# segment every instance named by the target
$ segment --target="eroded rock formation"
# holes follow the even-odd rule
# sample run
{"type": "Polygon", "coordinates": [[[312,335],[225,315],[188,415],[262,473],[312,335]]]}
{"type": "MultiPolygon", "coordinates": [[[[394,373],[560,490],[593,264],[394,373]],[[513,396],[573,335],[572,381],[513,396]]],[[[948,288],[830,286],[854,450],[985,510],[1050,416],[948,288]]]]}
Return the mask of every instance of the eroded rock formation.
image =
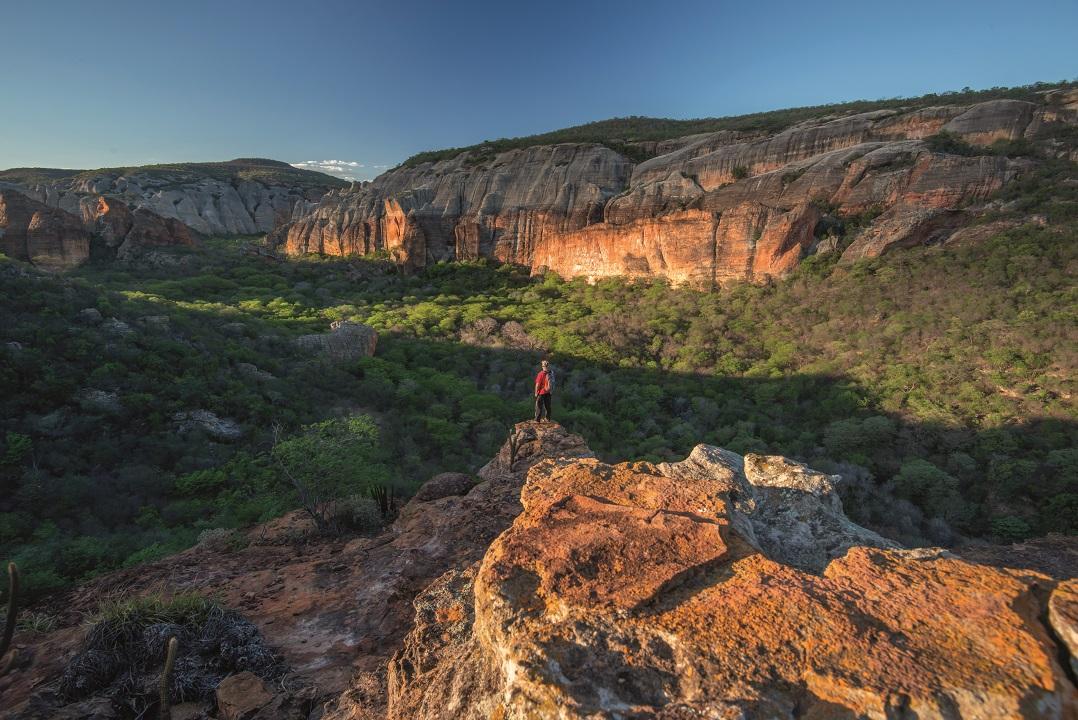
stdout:
{"type": "Polygon", "coordinates": [[[81,263],[89,257],[91,237],[75,216],[46,206],[19,193],[9,190],[0,190],[0,251],[12,258],[29,262],[45,270],[58,271],[81,263]]]}
{"type": "MultiPolygon", "coordinates": [[[[389,718],[602,718],[1071,717],[1078,708],[1074,686],[1057,660],[1058,647],[1042,617],[1053,580],[1037,573],[976,566],[941,551],[905,551],[844,518],[830,478],[784,459],[740,455],[700,445],[685,462],[656,466],[640,462],[611,466],[592,460],[549,460],[530,469],[522,491],[523,511],[475,565],[446,573],[417,598],[416,626],[389,667],[389,718]]],[[[1060,586],[1052,597],[1066,637],[1071,599],[1060,586]]]]}
{"type": "Polygon", "coordinates": [[[393,170],[357,189],[328,192],[314,211],[273,233],[290,253],[362,254],[385,249],[401,262],[416,267],[441,260],[487,257],[571,276],[656,276],[705,287],[737,280],[759,280],[786,274],[816,245],[819,207],[837,208],[843,214],[886,211],[846,252],[846,259],[878,255],[894,247],[941,240],[963,222],[962,210],[980,201],[1030,166],[1030,162],[993,156],[969,157],[933,152],[923,139],[944,131],[973,144],[1040,137],[1061,123],[1078,123],[1078,111],[1054,96],[1042,104],[1009,100],[908,111],[884,110],[802,123],[769,137],[728,131],[645,145],[659,156],[635,165],[617,152],[599,145],[568,144],[511,150],[488,160],[465,152],[452,159],[393,170]]]}
{"type": "Polygon", "coordinates": [[[71,268],[83,262],[98,250],[122,260],[135,259],[145,248],[195,244],[195,238],[187,227],[177,220],[161,217],[145,209],[132,210],[120,200],[96,195],[81,197],[75,214],[47,206],[15,190],[0,188],[0,249],[13,258],[30,262],[43,269],[55,271],[71,268]]]}
{"type": "Polygon", "coordinates": [[[193,246],[197,241],[186,225],[176,219],[163,217],[143,208],[132,211],[126,204],[118,200],[101,196],[87,196],[80,199],[79,210],[84,225],[104,247],[115,253],[119,260],[135,259],[145,248],[169,246],[193,246]]]}
{"type": "Polygon", "coordinates": [[[106,171],[90,176],[83,175],[25,187],[22,191],[40,202],[76,215],[81,215],[83,202],[86,197],[103,195],[121,200],[136,211],[145,210],[167,220],[179,221],[192,230],[205,235],[225,235],[266,233],[311,209],[327,188],[307,188],[248,180],[230,180],[193,173],[167,173],[152,170],[136,171],[129,174],[118,171],[106,171]]]}
{"type": "Polygon", "coordinates": [[[296,345],[310,354],[335,362],[347,362],[374,355],[378,338],[377,332],[371,327],[361,323],[346,321],[333,321],[329,332],[304,335],[296,338],[296,345]]]}
{"type": "MultiPolygon", "coordinates": [[[[76,716],[85,709],[50,705],[49,688],[85,630],[81,620],[97,599],[110,593],[195,592],[212,595],[249,618],[292,670],[279,687],[261,689],[244,717],[303,720],[315,706],[323,720],[502,718],[1070,718],[1076,710],[1075,687],[1063,668],[1075,638],[1075,584],[1055,578],[1075,574],[1073,542],[1065,543],[1054,574],[968,562],[939,550],[906,550],[847,519],[835,492],[836,479],[780,457],[737,454],[701,444],[682,462],[605,464],[595,459],[582,439],[553,424],[517,424],[499,454],[478,473],[478,485],[466,476],[439,476],[402,509],[392,527],[377,537],[347,541],[303,536],[309,525],[298,512],[247,532],[245,549],[209,542],[172,558],[106,575],[64,598],[60,628],[28,645],[20,634],[14,670],[0,682],[0,708],[19,720],[76,716]]],[[[224,717],[233,705],[199,709],[192,717],[224,717]]]]}

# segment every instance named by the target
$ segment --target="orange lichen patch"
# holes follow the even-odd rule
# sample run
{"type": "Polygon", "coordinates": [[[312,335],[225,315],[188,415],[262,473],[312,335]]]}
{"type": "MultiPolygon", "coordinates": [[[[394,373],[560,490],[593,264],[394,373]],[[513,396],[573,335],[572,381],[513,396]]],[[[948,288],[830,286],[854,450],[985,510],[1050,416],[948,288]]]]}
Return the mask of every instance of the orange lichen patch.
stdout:
{"type": "Polygon", "coordinates": [[[640,631],[658,629],[685,640],[685,658],[707,682],[706,695],[727,695],[740,685],[781,681],[806,687],[816,698],[871,716],[883,716],[895,701],[931,716],[941,710],[944,695],[973,717],[985,701],[1004,716],[1021,716],[1019,710],[1027,701],[1059,705],[1074,699],[1052,656],[1053,647],[1036,617],[1039,607],[1032,590],[1049,578],[972,565],[951,558],[915,559],[901,552],[856,548],[830,565],[822,578],[784,567],[755,555],[732,565],[733,577],[698,594],[688,602],[656,618],[638,618],[633,621],[640,631]]]}
{"type": "Polygon", "coordinates": [[[640,462],[608,465],[592,459],[554,467],[542,465],[533,468],[521,493],[521,501],[531,514],[570,495],[582,495],[601,499],[607,502],[647,509],[699,514],[711,518],[723,518],[727,516],[726,496],[734,487],[730,479],[717,476],[688,483],[674,483],[660,474],[653,464],[640,462]]]}
{"type": "Polygon", "coordinates": [[[436,608],[434,614],[436,622],[445,624],[459,622],[465,619],[467,615],[466,609],[461,604],[455,604],[448,607],[440,607],[436,608]]]}
{"type": "Polygon", "coordinates": [[[624,506],[579,495],[572,495],[542,511],[534,526],[522,527],[498,544],[498,552],[485,569],[492,581],[499,584],[510,581],[507,587],[517,587],[513,582],[519,571],[537,578],[535,587],[525,589],[543,599],[549,614],[561,614],[560,610],[569,607],[606,607],[627,610],[647,601],[658,591],[668,589],[696,570],[724,557],[728,549],[723,539],[725,524],[691,514],[624,506]]]}
{"type": "MultiPolygon", "coordinates": [[[[511,716],[522,717],[556,708],[566,718],[609,714],[651,716],[678,706],[714,716],[886,717],[907,714],[918,717],[1068,717],[1077,709],[1073,687],[1055,658],[1056,647],[1039,619],[1053,580],[1044,574],[974,565],[939,552],[852,548],[817,575],[755,553],[731,523],[725,496],[735,483],[721,472],[669,477],[650,464],[605,465],[592,459],[534,466],[523,491],[525,511],[488,551],[475,581],[476,617],[483,645],[504,669],[511,716]]],[[[753,458],[749,480],[758,488],[789,479],[786,465],[773,458],[753,458]]]]}

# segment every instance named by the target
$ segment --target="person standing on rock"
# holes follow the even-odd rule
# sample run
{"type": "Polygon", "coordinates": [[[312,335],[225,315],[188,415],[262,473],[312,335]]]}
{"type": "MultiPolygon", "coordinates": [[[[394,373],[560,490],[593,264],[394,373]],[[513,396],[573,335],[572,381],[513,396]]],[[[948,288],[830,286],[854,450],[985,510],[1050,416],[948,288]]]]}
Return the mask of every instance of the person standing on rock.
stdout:
{"type": "Polygon", "coordinates": [[[554,386],[554,375],[547,360],[542,360],[541,369],[535,379],[535,421],[551,421],[551,396],[554,386]]]}

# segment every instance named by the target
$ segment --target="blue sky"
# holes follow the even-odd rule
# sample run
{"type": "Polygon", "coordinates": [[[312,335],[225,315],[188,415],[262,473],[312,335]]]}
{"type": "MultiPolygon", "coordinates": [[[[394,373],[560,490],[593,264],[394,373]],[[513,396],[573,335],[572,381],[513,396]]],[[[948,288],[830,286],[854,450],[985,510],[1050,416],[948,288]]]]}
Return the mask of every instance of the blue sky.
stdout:
{"type": "Polygon", "coordinates": [[[836,101],[1078,78],[1078,0],[980,2],[703,2],[672,0],[661,2],[470,2],[449,0],[404,2],[233,0],[166,2],[88,2],[0,0],[0,42],[6,67],[0,90],[0,166],[91,167],[259,156],[294,162],[335,160],[339,173],[367,179],[415,152],[549,130],[598,119],[636,114],[680,118],[717,116],[836,101]]]}

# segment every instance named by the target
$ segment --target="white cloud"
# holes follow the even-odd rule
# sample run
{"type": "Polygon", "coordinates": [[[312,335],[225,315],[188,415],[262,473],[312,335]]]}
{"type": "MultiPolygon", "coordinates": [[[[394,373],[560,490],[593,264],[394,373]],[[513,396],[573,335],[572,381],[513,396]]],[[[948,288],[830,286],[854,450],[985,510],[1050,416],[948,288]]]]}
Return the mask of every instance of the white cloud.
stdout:
{"type": "Polygon", "coordinates": [[[330,159],[310,160],[292,163],[293,166],[302,169],[314,170],[347,180],[352,181],[371,179],[375,173],[371,173],[365,168],[384,169],[389,165],[370,165],[352,160],[330,159]]]}

